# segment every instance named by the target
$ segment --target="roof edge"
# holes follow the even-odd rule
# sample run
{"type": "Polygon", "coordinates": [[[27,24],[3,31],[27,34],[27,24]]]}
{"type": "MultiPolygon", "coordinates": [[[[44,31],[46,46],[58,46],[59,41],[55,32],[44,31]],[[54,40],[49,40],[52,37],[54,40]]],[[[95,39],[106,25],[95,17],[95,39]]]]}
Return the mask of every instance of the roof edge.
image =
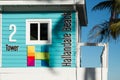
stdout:
{"type": "Polygon", "coordinates": [[[85,4],[81,4],[77,3],[76,6],[76,10],[78,11],[78,15],[80,26],[87,26],[88,22],[87,15],[86,5],[84,1],[83,3],[85,4]]]}

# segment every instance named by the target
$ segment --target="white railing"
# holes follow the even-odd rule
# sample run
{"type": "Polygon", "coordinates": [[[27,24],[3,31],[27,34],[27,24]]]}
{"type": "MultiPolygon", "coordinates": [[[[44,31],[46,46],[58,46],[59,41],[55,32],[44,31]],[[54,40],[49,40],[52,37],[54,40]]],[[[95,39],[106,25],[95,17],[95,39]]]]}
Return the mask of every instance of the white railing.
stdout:
{"type": "Polygon", "coordinates": [[[80,58],[81,60],[81,55],[80,51],[81,53],[80,49],[81,51],[81,46],[103,46],[103,48],[100,58],[101,56],[101,67],[108,68],[108,43],[78,43],[77,48],[77,52],[78,50],[77,54],[76,58],[77,56],[76,60],[77,58],[77,67],[79,68],[81,64],[80,60],[81,62],[80,58]]]}
{"type": "MultiPolygon", "coordinates": [[[[76,58],[77,60],[76,61],[77,65],[76,63],[77,69],[76,68],[77,73],[77,80],[79,80],[80,76],[80,74],[85,76],[85,74],[83,74],[87,71],[85,70],[89,70],[88,72],[89,74],[91,70],[92,71],[98,72],[93,75],[90,77],[95,77],[95,75],[99,76],[93,80],[97,80],[95,79],[100,80],[107,80],[108,72],[108,43],[76,43],[78,44],[77,47],[77,53],[76,58]],[[96,46],[103,47],[103,48],[100,58],[101,63],[101,67],[99,68],[96,67],[92,68],[85,68],[81,67],[81,47],[84,46],[96,46]],[[81,72],[82,71],[84,72],[81,72]]],[[[83,76],[81,76],[81,80],[85,80],[83,76]]]]}

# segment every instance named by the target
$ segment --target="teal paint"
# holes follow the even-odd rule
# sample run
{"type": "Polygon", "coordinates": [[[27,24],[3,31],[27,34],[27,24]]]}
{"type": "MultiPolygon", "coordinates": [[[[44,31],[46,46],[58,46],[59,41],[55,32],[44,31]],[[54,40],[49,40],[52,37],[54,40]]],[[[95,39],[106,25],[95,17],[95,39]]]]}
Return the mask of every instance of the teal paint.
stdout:
{"type": "MultiPolygon", "coordinates": [[[[27,46],[29,45],[26,45],[26,19],[51,19],[52,21],[52,44],[50,45],[34,45],[36,50],[34,51],[39,52],[49,52],[50,56],[49,65],[51,67],[63,67],[61,63],[63,62],[63,58],[62,60],[61,56],[64,52],[63,40],[64,36],[63,36],[66,32],[61,30],[64,26],[64,15],[63,17],[64,12],[40,12],[38,13],[2,13],[2,42],[2,67],[27,67],[27,46]],[[9,42],[8,38],[12,31],[9,31],[9,28],[10,24],[15,24],[17,28],[17,32],[16,33],[12,38],[18,40],[15,42],[9,42]],[[6,44],[13,46],[19,46],[19,50],[15,52],[16,51],[6,51],[6,44]]],[[[72,31],[70,32],[69,31],[66,33],[70,33],[71,34],[71,38],[72,42],[71,47],[72,45],[71,51],[72,60],[71,67],[75,67],[76,65],[76,13],[74,12],[72,12],[72,22],[71,20],[72,27],[72,31]]],[[[41,60],[36,60],[35,63],[36,63],[35,67],[42,67],[41,64],[41,60]]]]}

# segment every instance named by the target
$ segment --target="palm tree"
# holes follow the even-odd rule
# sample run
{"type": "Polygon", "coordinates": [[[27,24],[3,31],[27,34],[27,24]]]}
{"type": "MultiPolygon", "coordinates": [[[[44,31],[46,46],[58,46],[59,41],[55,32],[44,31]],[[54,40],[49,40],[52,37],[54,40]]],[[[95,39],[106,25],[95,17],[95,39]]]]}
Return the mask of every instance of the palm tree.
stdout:
{"type": "Polygon", "coordinates": [[[107,0],[102,2],[101,2],[94,6],[92,10],[95,10],[93,11],[98,10],[102,10],[106,9],[109,10],[111,15],[110,16],[109,20],[104,22],[104,23],[99,24],[94,26],[91,30],[89,34],[89,38],[90,40],[94,40],[96,42],[108,41],[112,38],[116,40],[120,35],[120,20],[118,15],[120,14],[120,0],[107,0]]]}

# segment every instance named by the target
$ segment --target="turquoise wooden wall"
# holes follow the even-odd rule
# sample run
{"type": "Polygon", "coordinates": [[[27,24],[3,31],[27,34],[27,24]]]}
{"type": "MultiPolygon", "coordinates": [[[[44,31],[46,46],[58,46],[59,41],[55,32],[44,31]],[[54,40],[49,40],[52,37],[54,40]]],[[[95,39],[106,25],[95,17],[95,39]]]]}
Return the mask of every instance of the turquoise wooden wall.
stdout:
{"type": "MultiPolygon", "coordinates": [[[[72,19],[71,17],[72,23],[71,21],[72,27],[72,31],[64,31],[62,30],[64,26],[64,18],[63,14],[66,12],[29,12],[25,13],[19,12],[20,13],[7,12],[3,12],[2,15],[2,67],[27,67],[27,46],[29,45],[26,45],[26,19],[51,19],[52,21],[52,44],[50,45],[34,45],[37,52],[43,52],[47,50],[49,53],[50,54],[49,67],[65,67],[63,66],[62,66],[63,58],[61,56],[64,52],[64,45],[62,43],[65,41],[63,40],[64,36],[62,36],[66,33],[70,33],[71,35],[71,39],[72,43],[71,48],[71,57],[72,61],[71,62],[71,66],[68,67],[75,67],[76,65],[76,12],[71,12],[72,14],[72,19]],[[15,42],[9,42],[9,40],[8,39],[12,31],[9,31],[9,28],[10,24],[15,24],[17,28],[17,32],[16,33],[12,38],[18,40],[15,42]],[[6,44],[13,46],[19,46],[19,50],[17,51],[6,51],[6,44]]],[[[35,64],[36,62],[35,67],[43,67],[45,66],[41,66],[41,60],[37,60],[36,59],[35,64]]]]}

